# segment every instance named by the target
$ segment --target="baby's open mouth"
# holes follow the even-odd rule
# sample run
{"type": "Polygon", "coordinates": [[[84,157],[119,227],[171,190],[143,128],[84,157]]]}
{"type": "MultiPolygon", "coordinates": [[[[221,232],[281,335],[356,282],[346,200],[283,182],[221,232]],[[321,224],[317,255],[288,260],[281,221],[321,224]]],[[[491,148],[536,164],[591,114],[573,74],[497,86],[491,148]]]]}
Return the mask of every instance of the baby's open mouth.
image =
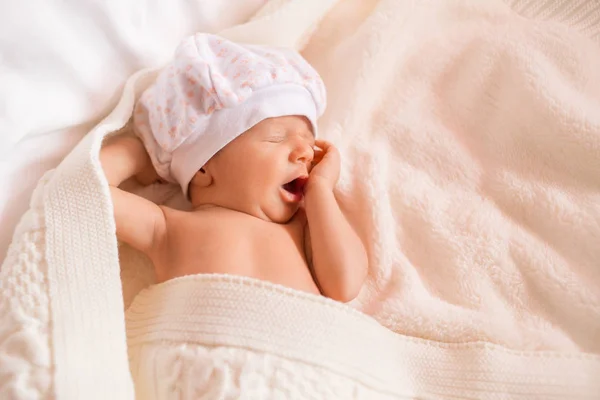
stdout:
{"type": "Polygon", "coordinates": [[[307,177],[299,177],[283,185],[282,188],[287,192],[293,195],[294,199],[297,201],[301,200],[304,192],[304,188],[307,182],[307,177]]]}

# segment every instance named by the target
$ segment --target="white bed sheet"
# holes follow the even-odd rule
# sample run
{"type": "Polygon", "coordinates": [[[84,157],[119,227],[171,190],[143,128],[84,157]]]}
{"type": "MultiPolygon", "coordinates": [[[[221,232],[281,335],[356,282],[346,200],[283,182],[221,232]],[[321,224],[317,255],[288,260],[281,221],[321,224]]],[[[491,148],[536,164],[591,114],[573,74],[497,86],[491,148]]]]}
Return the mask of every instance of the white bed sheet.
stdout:
{"type": "Polygon", "coordinates": [[[29,200],[38,181],[45,172],[56,167],[60,162],[75,146],[89,128],[89,126],[81,126],[76,128],[53,132],[43,135],[26,138],[15,145],[12,149],[0,162],[0,207],[0,264],[4,260],[15,227],[21,217],[28,208],[29,200]]]}

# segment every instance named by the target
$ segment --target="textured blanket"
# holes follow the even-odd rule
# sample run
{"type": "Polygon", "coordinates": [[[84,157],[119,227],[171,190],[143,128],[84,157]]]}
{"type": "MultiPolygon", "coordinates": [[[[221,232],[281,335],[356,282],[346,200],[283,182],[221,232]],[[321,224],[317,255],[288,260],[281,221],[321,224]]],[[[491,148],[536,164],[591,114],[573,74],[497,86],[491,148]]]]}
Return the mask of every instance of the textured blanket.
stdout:
{"type": "Polygon", "coordinates": [[[144,400],[189,399],[362,399],[366,400],[401,399],[499,398],[528,399],[542,398],[571,399],[597,397],[600,385],[593,376],[600,373],[598,358],[565,353],[512,351],[482,342],[453,345],[400,336],[384,328],[374,320],[348,307],[324,298],[291,290],[281,286],[246,278],[221,275],[198,275],[180,278],[142,290],[127,311],[127,333],[131,370],[137,397],[144,400]]]}
{"type": "Polygon", "coordinates": [[[355,8],[346,9],[345,26],[333,21],[313,36],[304,53],[322,74],[329,91],[330,107],[321,121],[323,131],[341,148],[344,162],[339,196],[370,250],[372,279],[356,305],[396,332],[444,342],[483,340],[519,349],[554,349],[600,353],[600,48],[598,44],[555,22],[536,22],[521,17],[499,1],[383,1],[363,11],[369,15],[363,19],[355,8]]]}
{"type": "MultiPolygon", "coordinates": [[[[259,382],[251,385],[269,398],[284,393],[316,398],[496,398],[598,398],[600,388],[600,232],[600,47],[585,35],[555,20],[532,21],[497,1],[308,1],[270,1],[254,21],[221,33],[230,39],[299,47],[322,75],[328,88],[329,108],[320,122],[320,132],[339,146],[344,163],[337,198],[369,249],[370,278],[360,297],[350,307],[242,278],[202,277],[146,288],[153,280],[144,257],[117,243],[108,188],[97,158],[103,137],[127,124],[136,96],[153,80],[154,71],[143,71],[129,79],[119,106],[80,143],[59,167],[42,178],[0,272],[0,398],[133,399],[135,389],[144,390],[157,377],[139,370],[141,347],[147,346],[157,371],[180,371],[166,367],[184,361],[200,373],[216,370],[214,377],[249,377],[259,382]],[[174,329],[173,348],[164,344],[166,330],[157,325],[140,326],[131,315],[140,308],[174,329]],[[168,304],[192,304],[186,316],[179,307],[158,307],[157,298],[168,304]],[[331,385],[318,386],[314,376],[324,376],[331,385]],[[184,327],[171,323],[185,319],[198,322],[184,327]],[[271,372],[281,367],[289,376],[279,378],[271,372]],[[247,309],[250,319],[227,309],[247,309]],[[199,331],[220,321],[222,329],[199,331]],[[263,373],[247,375],[262,364],[263,373]],[[131,304],[126,328],[124,309],[131,304]],[[203,313],[206,303],[214,313],[203,313]]],[[[226,393],[236,399],[243,380],[211,379],[197,391],[190,386],[199,375],[180,375],[168,381],[177,383],[153,394],[165,399],[175,394],[226,393]]]]}

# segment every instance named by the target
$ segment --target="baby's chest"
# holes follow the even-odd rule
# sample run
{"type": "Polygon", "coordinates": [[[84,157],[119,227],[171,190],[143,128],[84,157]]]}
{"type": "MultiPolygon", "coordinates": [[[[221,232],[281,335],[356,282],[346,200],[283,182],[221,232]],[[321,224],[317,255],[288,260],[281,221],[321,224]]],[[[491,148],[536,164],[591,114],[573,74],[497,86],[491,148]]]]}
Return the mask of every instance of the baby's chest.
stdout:
{"type": "Polygon", "coordinates": [[[300,224],[293,223],[285,225],[271,224],[267,223],[262,226],[251,230],[243,236],[247,246],[241,249],[247,259],[252,260],[256,268],[264,271],[279,272],[286,270],[290,273],[295,269],[306,270],[307,262],[305,253],[304,232],[304,227],[300,224]],[[282,269],[282,264],[288,267],[282,269]]]}
{"type": "Polygon", "coordinates": [[[246,259],[250,261],[248,265],[252,271],[252,275],[261,279],[317,294],[319,291],[314,281],[307,259],[305,251],[304,235],[305,231],[303,226],[277,226],[272,229],[266,229],[252,236],[248,252],[251,256],[246,259]]]}
{"type": "Polygon", "coordinates": [[[181,236],[173,239],[176,249],[172,250],[167,262],[156,265],[159,276],[164,276],[168,279],[184,275],[210,273],[241,275],[268,281],[303,291],[319,294],[305,255],[304,242],[305,227],[300,221],[284,225],[256,222],[228,226],[221,224],[217,228],[198,232],[191,230],[181,231],[181,236]]]}
{"type": "Polygon", "coordinates": [[[298,269],[306,269],[306,259],[304,245],[304,224],[293,222],[289,224],[283,225],[259,221],[249,221],[241,220],[234,224],[221,224],[197,233],[192,229],[182,231],[178,238],[172,242],[176,248],[172,253],[176,256],[177,260],[176,264],[202,269],[206,272],[237,272],[247,274],[269,273],[282,270],[281,265],[287,265],[288,272],[298,269]]]}
{"type": "Polygon", "coordinates": [[[318,294],[319,292],[308,265],[304,249],[304,228],[302,224],[296,224],[280,225],[267,223],[263,224],[251,224],[239,226],[235,229],[227,231],[220,230],[208,236],[205,241],[194,246],[188,247],[189,251],[179,264],[181,268],[176,271],[174,275],[184,275],[196,273],[221,273],[247,276],[318,294]]]}

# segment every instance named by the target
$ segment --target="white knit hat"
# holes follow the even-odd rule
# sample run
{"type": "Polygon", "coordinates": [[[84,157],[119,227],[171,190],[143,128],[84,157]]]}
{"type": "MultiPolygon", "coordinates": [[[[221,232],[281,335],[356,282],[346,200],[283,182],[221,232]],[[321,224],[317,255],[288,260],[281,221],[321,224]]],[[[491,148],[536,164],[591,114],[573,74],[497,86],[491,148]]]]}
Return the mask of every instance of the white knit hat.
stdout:
{"type": "Polygon", "coordinates": [[[195,174],[217,152],[238,136],[266,118],[293,115],[307,116],[311,123],[316,137],[316,120],[323,114],[326,103],[326,95],[324,85],[317,72],[296,52],[290,49],[237,44],[211,34],[197,34],[185,39],[177,48],[174,59],[159,75],[156,82],[143,93],[134,112],[134,130],[142,140],[159,175],[167,181],[179,183],[186,197],[189,183],[195,174]]]}

